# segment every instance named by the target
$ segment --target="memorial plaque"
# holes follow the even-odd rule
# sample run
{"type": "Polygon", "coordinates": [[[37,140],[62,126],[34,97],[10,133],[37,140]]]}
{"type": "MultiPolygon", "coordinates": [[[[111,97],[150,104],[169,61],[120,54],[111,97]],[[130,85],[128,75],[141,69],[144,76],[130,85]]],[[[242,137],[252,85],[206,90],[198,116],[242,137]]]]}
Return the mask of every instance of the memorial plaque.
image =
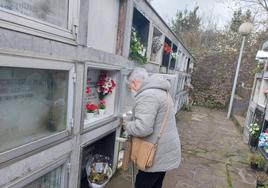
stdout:
{"type": "Polygon", "coordinates": [[[67,111],[68,85],[68,71],[48,70],[22,68],[0,67],[0,152],[9,149],[16,147],[54,133],[62,131],[66,129],[67,111]]]}
{"type": "Polygon", "coordinates": [[[67,0],[0,0],[0,7],[4,9],[12,11],[31,17],[62,27],[67,28],[68,24],[68,7],[69,1],[67,0]]]}

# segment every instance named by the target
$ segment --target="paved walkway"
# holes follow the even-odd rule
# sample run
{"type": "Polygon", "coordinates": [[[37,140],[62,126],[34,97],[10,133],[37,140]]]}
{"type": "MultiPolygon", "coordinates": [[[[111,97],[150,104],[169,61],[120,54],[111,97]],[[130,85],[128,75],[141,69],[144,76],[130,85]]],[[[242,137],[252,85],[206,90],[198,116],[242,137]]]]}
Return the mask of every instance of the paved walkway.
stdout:
{"type": "MultiPolygon", "coordinates": [[[[242,137],[237,128],[232,121],[226,120],[226,113],[199,107],[195,107],[192,112],[182,112],[177,117],[177,125],[180,133],[182,145],[182,155],[183,159],[179,169],[177,169],[168,173],[165,179],[163,188],[255,188],[255,178],[254,173],[250,169],[247,161],[249,150],[247,146],[242,141],[242,137]]],[[[117,175],[110,183],[107,187],[112,188],[126,188],[130,187],[130,175],[127,173],[118,173],[117,175]]]]}

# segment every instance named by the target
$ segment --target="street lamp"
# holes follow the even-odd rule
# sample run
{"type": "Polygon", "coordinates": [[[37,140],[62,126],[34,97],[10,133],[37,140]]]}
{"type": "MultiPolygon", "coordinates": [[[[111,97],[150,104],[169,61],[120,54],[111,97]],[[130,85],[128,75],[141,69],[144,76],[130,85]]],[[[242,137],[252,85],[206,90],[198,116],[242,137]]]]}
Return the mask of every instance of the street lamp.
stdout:
{"type": "Polygon", "coordinates": [[[239,73],[240,67],[242,56],[244,49],[245,42],[246,36],[250,34],[253,28],[253,27],[252,23],[248,22],[241,24],[239,28],[239,33],[243,36],[242,45],[241,45],[239,57],[237,65],[236,72],[233,85],[231,97],[228,112],[227,116],[228,120],[230,118],[232,109],[233,103],[236,87],[238,77],[239,73]]]}

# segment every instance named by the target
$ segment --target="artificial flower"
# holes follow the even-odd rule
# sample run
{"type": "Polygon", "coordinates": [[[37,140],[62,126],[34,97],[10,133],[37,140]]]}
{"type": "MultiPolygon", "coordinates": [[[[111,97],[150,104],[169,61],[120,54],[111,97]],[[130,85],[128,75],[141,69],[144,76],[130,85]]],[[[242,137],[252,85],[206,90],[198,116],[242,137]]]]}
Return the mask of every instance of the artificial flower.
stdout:
{"type": "Polygon", "coordinates": [[[116,86],[116,82],[109,77],[107,77],[107,73],[103,71],[103,73],[102,71],[99,78],[97,92],[99,93],[99,97],[101,100],[104,99],[105,96],[111,93],[112,93],[113,90],[116,86]]]}
{"type": "Polygon", "coordinates": [[[165,53],[170,53],[172,50],[170,46],[169,47],[168,43],[165,42],[164,45],[163,49],[165,53]]]}
{"type": "Polygon", "coordinates": [[[87,113],[94,113],[98,108],[98,106],[94,104],[86,104],[86,107],[87,113]]]}
{"type": "Polygon", "coordinates": [[[86,93],[89,94],[90,92],[90,87],[88,85],[86,88],[86,93]]]}

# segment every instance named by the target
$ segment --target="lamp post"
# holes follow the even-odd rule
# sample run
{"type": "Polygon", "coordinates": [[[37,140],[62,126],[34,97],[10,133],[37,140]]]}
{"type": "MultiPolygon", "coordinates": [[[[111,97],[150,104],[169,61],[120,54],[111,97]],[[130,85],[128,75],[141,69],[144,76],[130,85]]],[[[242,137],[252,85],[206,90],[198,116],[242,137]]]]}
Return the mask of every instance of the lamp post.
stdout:
{"type": "Polygon", "coordinates": [[[239,33],[243,36],[242,45],[241,45],[239,57],[237,65],[236,72],[233,85],[231,97],[228,111],[227,116],[228,120],[230,118],[232,109],[233,103],[236,87],[238,77],[239,73],[240,67],[241,62],[244,49],[245,42],[246,36],[250,34],[253,28],[253,27],[252,23],[247,22],[242,24],[241,24],[239,28],[239,33]]]}

